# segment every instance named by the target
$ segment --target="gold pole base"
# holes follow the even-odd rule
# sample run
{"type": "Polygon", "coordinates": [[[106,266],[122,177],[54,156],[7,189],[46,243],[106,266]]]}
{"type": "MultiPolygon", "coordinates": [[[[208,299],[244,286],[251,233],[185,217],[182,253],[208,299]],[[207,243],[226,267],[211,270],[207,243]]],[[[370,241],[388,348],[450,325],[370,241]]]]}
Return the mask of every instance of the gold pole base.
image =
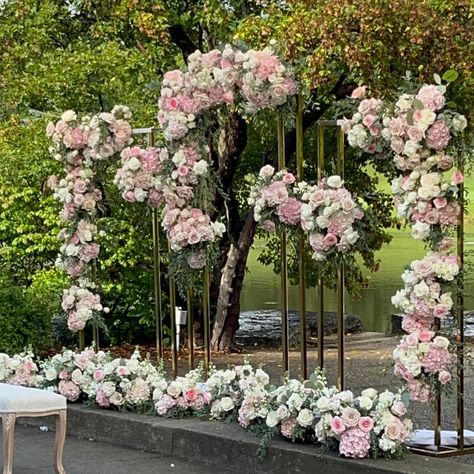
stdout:
{"type": "Polygon", "coordinates": [[[474,454],[474,446],[464,447],[466,448],[460,448],[448,446],[441,446],[438,448],[420,447],[410,446],[408,448],[411,453],[418,454],[431,457],[437,457],[441,458],[459,456],[465,455],[474,454]]]}

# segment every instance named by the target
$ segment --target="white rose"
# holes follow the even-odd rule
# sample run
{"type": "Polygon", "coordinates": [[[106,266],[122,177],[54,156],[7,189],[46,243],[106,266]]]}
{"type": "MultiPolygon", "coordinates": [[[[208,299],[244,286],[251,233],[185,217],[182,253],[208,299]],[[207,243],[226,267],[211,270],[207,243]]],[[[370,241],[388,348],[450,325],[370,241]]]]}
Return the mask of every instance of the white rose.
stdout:
{"type": "Polygon", "coordinates": [[[122,395],[118,392],[114,392],[110,397],[110,399],[109,399],[111,404],[116,406],[120,406],[124,404],[124,399],[122,395]]]}
{"type": "Polygon", "coordinates": [[[361,396],[371,398],[369,399],[373,399],[377,396],[377,392],[376,390],[372,388],[367,388],[369,389],[366,389],[361,392],[361,396]]]}
{"type": "Polygon", "coordinates": [[[343,181],[340,176],[336,175],[335,175],[327,178],[327,185],[333,188],[339,188],[343,185],[343,181]]]}
{"type": "Polygon", "coordinates": [[[360,408],[366,410],[370,410],[372,407],[373,403],[372,399],[366,396],[362,396],[358,398],[359,402],[360,408]]]}
{"type": "Polygon", "coordinates": [[[45,371],[45,376],[48,381],[52,381],[56,379],[57,377],[57,372],[54,368],[50,368],[45,371]]]}
{"type": "Polygon", "coordinates": [[[448,339],[442,336],[436,336],[433,341],[433,345],[438,348],[441,349],[447,349],[449,345],[450,344],[448,339]]]}
{"type": "Polygon", "coordinates": [[[379,401],[385,405],[391,405],[394,400],[394,394],[388,391],[385,391],[379,395],[379,401]]]}
{"type": "Polygon", "coordinates": [[[291,408],[298,410],[300,409],[302,405],[304,400],[302,398],[298,393],[293,393],[288,400],[287,405],[291,408]]]}
{"type": "Polygon", "coordinates": [[[172,381],[169,385],[167,389],[167,393],[174,398],[176,398],[181,394],[182,388],[183,387],[181,383],[174,381],[172,381]]]}
{"type": "Polygon", "coordinates": [[[287,418],[288,417],[290,413],[288,409],[285,405],[280,405],[276,411],[277,417],[278,415],[279,420],[283,420],[287,418]]]}
{"type": "Polygon", "coordinates": [[[394,452],[395,448],[396,448],[396,444],[395,442],[384,437],[383,437],[379,439],[379,446],[382,451],[387,452],[394,452]]]}
{"type": "Polygon", "coordinates": [[[221,400],[221,404],[222,410],[226,411],[227,412],[233,410],[235,405],[231,397],[223,397],[221,400]]]}
{"type": "Polygon", "coordinates": [[[262,178],[268,178],[272,177],[275,171],[274,167],[270,166],[271,165],[267,165],[263,167],[262,167],[259,173],[259,176],[262,178]]]}
{"type": "Polygon", "coordinates": [[[202,175],[206,174],[208,169],[208,165],[206,161],[202,160],[201,160],[194,164],[193,171],[196,175],[202,175]]]}
{"type": "Polygon", "coordinates": [[[266,417],[266,422],[267,426],[271,428],[275,427],[279,423],[279,419],[275,411],[269,411],[266,417]]]}
{"type": "Polygon", "coordinates": [[[329,219],[327,216],[321,215],[316,218],[316,224],[318,227],[323,229],[328,227],[329,223],[329,219]]]}
{"type": "Polygon", "coordinates": [[[421,147],[421,145],[411,140],[408,140],[405,144],[403,151],[403,154],[409,157],[411,157],[416,154],[421,147]]]}
{"type": "Polygon", "coordinates": [[[140,168],[141,164],[140,160],[136,157],[131,157],[128,161],[127,163],[128,169],[135,171],[136,170],[140,168]]]}
{"type": "Polygon", "coordinates": [[[457,114],[452,118],[452,123],[455,129],[459,131],[463,131],[467,126],[467,121],[464,115],[458,114],[457,114]]]}
{"type": "Polygon", "coordinates": [[[328,411],[330,408],[330,400],[326,397],[322,397],[317,400],[316,405],[319,411],[324,412],[324,411],[328,411]]]}
{"type": "Polygon", "coordinates": [[[429,235],[430,231],[430,225],[426,223],[423,223],[418,221],[413,225],[412,230],[412,237],[417,240],[424,240],[429,235]]]}
{"type": "Polygon", "coordinates": [[[77,119],[77,115],[74,111],[70,110],[66,110],[62,115],[61,118],[64,122],[68,122],[73,121],[77,119]]]}
{"type": "Polygon", "coordinates": [[[422,297],[429,294],[430,293],[430,289],[429,287],[423,279],[422,281],[414,286],[413,289],[414,292],[417,297],[422,297]]]}
{"type": "Polygon", "coordinates": [[[297,421],[299,425],[303,427],[307,427],[311,426],[314,420],[314,415],[312,411],[308,409],[302,409],[299,413],[297,417],[297,421]]]}

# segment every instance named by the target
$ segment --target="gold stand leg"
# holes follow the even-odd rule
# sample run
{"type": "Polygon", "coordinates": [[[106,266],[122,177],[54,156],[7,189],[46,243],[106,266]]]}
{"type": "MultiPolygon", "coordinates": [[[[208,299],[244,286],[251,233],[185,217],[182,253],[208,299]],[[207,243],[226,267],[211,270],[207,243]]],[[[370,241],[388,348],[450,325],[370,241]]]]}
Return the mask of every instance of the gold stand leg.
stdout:
{"type": "Polygon", "coordinates": [[[55,474],[66,474],[63,465],[62,461],[63,455],[63,450],[65,441],[67,424],[67,410],[61,410],[58,415],[56,419],[56,426],[55,445],[54,449],[55,461],[55,474]]]}
{"type": "Polygon", "coordinates": [[[4,461],[3,474],[12,474],[13,459],[14,449],[14,436],[16,416],[15,414],[2,414],[3,439],[4,449],[4,461]]]}

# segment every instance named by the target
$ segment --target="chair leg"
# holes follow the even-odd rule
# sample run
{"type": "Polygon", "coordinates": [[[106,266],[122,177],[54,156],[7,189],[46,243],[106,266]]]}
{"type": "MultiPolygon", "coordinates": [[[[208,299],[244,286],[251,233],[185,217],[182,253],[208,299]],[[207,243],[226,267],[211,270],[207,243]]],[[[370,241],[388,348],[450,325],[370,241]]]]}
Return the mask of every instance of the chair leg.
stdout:
{"type": "Polygon", "coordinates": [[[55,470],[56,474],[66,474],[62,461],[64,444],[65,442],[67,423],[67,410],[61,410],[58,415],[56,419],[56,424],[55,447],[55,470]]]}
{"type": "Polygon", "coordinates": [[[14,447],[14,436],[16,416],[17,415],[9,413],[7,414],[2,414],[3,439],[4,449],[4,461],[3,474],[12,474],[13,459],[14,447]]]}

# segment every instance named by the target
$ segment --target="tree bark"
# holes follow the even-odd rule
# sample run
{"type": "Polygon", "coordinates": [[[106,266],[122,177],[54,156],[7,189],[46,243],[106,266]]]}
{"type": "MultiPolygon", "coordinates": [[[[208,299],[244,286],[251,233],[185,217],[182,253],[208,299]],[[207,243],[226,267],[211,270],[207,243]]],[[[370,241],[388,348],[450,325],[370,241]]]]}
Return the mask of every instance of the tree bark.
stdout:
{"type": "Polygon", "coordinates": [[[221,273],[220,286],[212,338],[211,343],[213,350],[228,350],[231,346],[234,335],[239,326],[240,304],[240,296],[244,279],[248,254],[251,246],[253,242],[256,230],[256,223],[253,216],[253,211],[246,218],[238,240],[235,244],[231,242],[226,261],[221,273]]]}

